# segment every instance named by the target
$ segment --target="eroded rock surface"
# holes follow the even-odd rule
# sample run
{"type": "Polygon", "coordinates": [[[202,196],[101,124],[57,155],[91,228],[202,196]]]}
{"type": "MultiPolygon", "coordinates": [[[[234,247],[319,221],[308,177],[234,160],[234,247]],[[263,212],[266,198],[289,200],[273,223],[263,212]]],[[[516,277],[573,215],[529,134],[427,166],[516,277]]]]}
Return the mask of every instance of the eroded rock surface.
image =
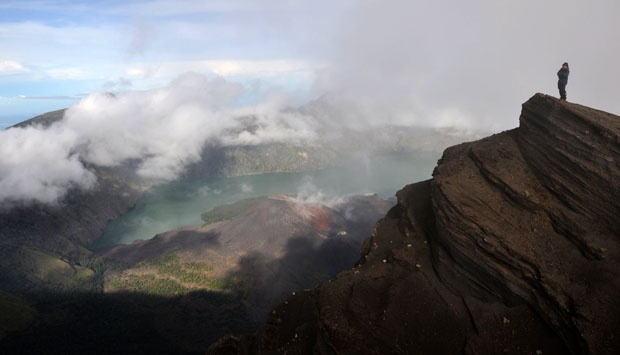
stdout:
{"type": "Polygon", "coordinates": [[[273,310],[268,320],[255,335],[222,338],[209,349],[210,354],[262,353],[367,354],[568,354],[620,354],[620,305],[617,301],[620,288],[620,220],[618,178],[620,174],[620,117],[537,93],[523,105],[519,128],[446,149],[431,180],[409,185],[397,193],[398,203],[376,226],[372,237],[366,241],[361,258],[356,266],[317,288],[293,296],[273,310]]]}

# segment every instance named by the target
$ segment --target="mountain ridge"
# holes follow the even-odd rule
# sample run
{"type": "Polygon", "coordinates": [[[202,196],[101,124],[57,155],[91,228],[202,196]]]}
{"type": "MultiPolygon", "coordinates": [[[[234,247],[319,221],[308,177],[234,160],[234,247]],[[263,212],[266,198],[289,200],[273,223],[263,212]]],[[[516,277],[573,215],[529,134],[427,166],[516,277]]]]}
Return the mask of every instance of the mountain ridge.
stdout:
{"type": "Polygon", "coordinates": [[[372,354],[457,353],[615,354],[620,351],[620,307],[616,301],[620,285],[617,274],[620,269],[619,210],[617,177],[620,173],[620,117],[537,93],[523,104],[519,127],[477,141],[460,144],[446,149],[430,180],[409,185],[397,193],[398,203],[377,224],[356,267],[313,289],[291,297],[274,309],[266,323],[253,335],[223,337],[209,349],[208,354],[249,353],[361,353],[372,354]]]}
{"type": "MultiPolygon", "coordinates": [[[[106,294],[106,276],[116,265],[93,251],[93,244],[108,223],[129,211],[155,182],[141,177],[137,172],[141,159],[130,159],[111,167],[96,166],[80,158],[80,163],[97,178],[91,188],[70,187],[56,203],[47,203],[36,200],[3,200],[0,209],[0,315],[0,347],[19,349],[26,345],[49,352],[71,351],[74,338],[57,345],[56,338],[69,328],[74,335],[92,332],[100,326],[91,322],[103,314],[130,329],[132,324],[141,323],[145,333],[151,334],[154,344],[179,345],[175,337],[161,334],[162,328],[148,324],[162,313],[150,303],[163,303],[168,305],[166,317],[184,316],[183,302],[198,304],[214,298],[217,302],[190,316],[192,323],[199,316],[212,317],[218,332],[212,332],[213,324],[208,322],[197,328],[212,335],[206,337],[193,329],[183,341],[189,344],[196,337],[202,337],[201,341],[187,348],[205,350],[209,343],[221,334],[248,328],[245,309],[231,294],[192,289],[182,296],[178,296],[177,291],[187,292],[167,279],[156,280],[168,293],[164,295],[139,291],[118,296],[106,294]],[[132,308],[139,322],[124,321],[125,314],[106,313],[106,308],[119,309],[132,308]],[[234,310],[230,320],[226,314],[227,306],[234,310]],[[236,322],[234,327],[226,328],[232,320],[236,322]]],[[[372,132],[356,130],[350,142],[339,135],[327,144],[306,146],[277,142],[254,146],[221,146],[217,141],[206,144],[200,161],[188,167],[181,179],[189,180],[217,176],[233,176],[282,171],[288,172],[317,170],[352,159],[349,154],[361,154],[365,157],[376,152],[414,152],[435,158],[432,130],[417,132],[416,128],[403,129],[391,127],[374,140],[372,132]]],[[[65,110],[58,110],[35,117],[7,129],[43,131],[62,123],[65,110]]],[[[349,258],[331,259],[345,268],[356,258],[360,241],[348,244],[349,258]]],[[[276,266],[281,260],[251,256],[255,259],[245,259],[240,268],[252,271],[251,266],[265,259],[276,266]]],[[[143,345],[150,338],[138,336],[138,341],[128,333],[121,338],[128,344],[117,344],[119,348],[136,346],[135,341],[143,345]]],[[[305,244],[297,237],[285,252],[297,256],[305,244]]],[[[434,132],[439,145],[459,138],[434,132]]],[[[105,340],[119,333],[111,330],[95,346],[109,350],[105,340]]],[[[168,262],[165,266],[186,266],[185,260],[168,262]]],[[[174,331],[182,333],[186,330],[179,320],[174,331]]],[[[208,269],[209,265],[200,264],[190,271],[208,269]]],[[[315,221],[323,223],[320,210],[316,210],[315,221]]],[[[77,342],[75,350],[94,345],[77,342]]],[[[316,256],[328,249],[314,248],[316,256]]],[[[365,222],[371,225],[382,213],[365,222]]],[[[206,275],[206,282],[220,282],[206,275]]],[[[325,279],[326,272],[322,274],[312,280],[325,279]]],[[[253,127],[240,126],[249,132],[253,127]]],[[[154,280],[138,278],[137,282],[154,280]]],[[[312,271],[311,265],[302,272],[312,271]]]]}
{"type": "MultiPolygon", "coordinates": [[[[92,262],[93,254],[88,248],[100,235],[108,223],[130,210],[145,192],[156,183],[141,178],[136,171],[139,161],[129,160],[118,166],[106,167],[83,163],[98,178],[92,189],[71,188],[58,203],[51,205],[34,201],[4,201],[0,207],[0,241],[1,251],[0,270],[3,274],[2,285],[6,291],[16,292],[43,287],[64,288],[63,282],[50,283],[33,276],[46,266],[42,264],[31,274],[28,264],[38,264],[34,257],[22,263],[20,255],[29,255],[33,253],[41,253],[54,262],[63,262],[70,268],[92,262]]],[[[271,172],[294,172],[320,170],[344,160],[364,142],[367,148],[378,150],[420,149],[424,153],[427,141],[410,144],[400,136],[394,143],[384,136],[373,147],[363,135],[355,137],[356,147],[344,149],[339,145],[347,146],[346,142],[321,146],[308,146],[279,143],[266,144],[255,146],[227,146],[205,145],[200,161],[189,166],[180,179],[191,179],[247,175],[271,172]]],[[[57,110],[40,115],[7,129],[34,127],[45,129],[62,121],[65,110],[57,110]]],[[[400,134],[395,129],[394,134],[400,134]]]]}
{"type": "Polygon", "coordinates": [[[228,283],[234,290],[242,290],[247,304],[252,304],[251,315],[261,322],[272,307],[293,291],[315,286],[318,282],[326,280],[345,269],[355,261],[363,241],[367,237],[373,221],[379,218],[389,207],[390,203],[375,196],[354,196],[344,199],[330,207],[321,203],[311,203],[281,195],[252,198],[233,205],[237,208],[231,218],[200,226],[190,226],[160,234],[151,239],[106,248],[96,251],[101,255],[129,266],[122,273],[108,272],[106,278],[106,286],[138,270],[141,263],[168,255],[176,255],[184,262],[209,263],[209,275],[219,282],[228,283]]]}

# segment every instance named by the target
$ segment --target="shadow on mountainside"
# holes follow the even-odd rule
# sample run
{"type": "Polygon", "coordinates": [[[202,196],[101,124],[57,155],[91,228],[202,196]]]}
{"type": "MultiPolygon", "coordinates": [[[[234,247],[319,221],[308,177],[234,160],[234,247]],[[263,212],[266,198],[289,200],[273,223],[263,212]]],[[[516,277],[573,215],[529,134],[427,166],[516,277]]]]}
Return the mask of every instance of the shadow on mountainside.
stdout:
{"type": "Polygon", "coordinates": [[[10,333],[0,341],[0,349],[7,354],[172,354],[193,354],[204,353],[209,344],[221,336],[233,332],[252,332],[257,326],[249,318],[248,311],[235,294],[204,291],[196,291],[175,297],[166,297],[135,293],[97,294],[71,294],[55,293],[29,295],[29,299],[35,299],[36,316],[30,326],[20,331],[10,333]]]}
{"type": "MultiPolygon", "coordinates": [[[[156,273],[156,280],[161,281],[165,278],[181,287],[192,288],[204,286],[210,289],[209,281],[239,293],[248,307],[253,319],[263,321],[269,310],[291,292],[315,286],[342,271],[351,268],[358,258],[363,240],[369,236],[375,222],[389,208],[389,203],[374,196],[350,197],[348,202],[334,209],[318,205],[297,202],[287,197],[264,197],[247,200],[227,207],[224,220],[198,227],[188,227],[160,234],[151,240],[99,250],[99,254],[127,265],[121,270],[107,272],[106,285],[116,282],[115,290],[121,290],[128,285],[127,278],[156,273]],[[182,280],[178,277],[205,281],[202,285],[182,280]],[[206,271],[202,276],[192,275],[198,267],[206,271]],[[176,274],[171,268],[180,270],[176,274]]],[[[135,289],[135,281],[130,286],[135,289]]]]}
{"type": "Polygon", "coordinates": [[[244,293],[244,300],[250,307],[255,320],[264,321],[270,310],[287,296],[292,293],[313,287],[332,278],[340,272],[352,268],[359,255],[359,248],[351,246],[358,244],[343,237],[333,237],[319,243],[302,235],[297,235],[288,240],[284,253],[281,257],[270,256],[259,252],[253,252],[241,258],[236,269],[230,272],[227,278],[237,280],[239,289],[244,293]]]}
{"type": "Polygon", "coordinates": [[[22,330],[11,332],[0,342],[0,348],[6,353],[35,354],[73,354],[104,353],[161,354],[166,353],[185,354],[204,353],[212,342],[227,334],[252,333],[265,318],[270,309],[288,295],[317,285],[341,271],[352,267],[360,252],[352,247],[346,237],[328,239],[321,243],[301,235],[290,239],[281,257],[255,252],[241,258],[235,271],[231,272],[228,278],[239,280],[233,290],[215,292],[200,290],[177,296],[159,296],[134,292],[104,293],[106,294],[49,292],[25,295],[36,311],[35,315],[29,326],[22,330]]]}

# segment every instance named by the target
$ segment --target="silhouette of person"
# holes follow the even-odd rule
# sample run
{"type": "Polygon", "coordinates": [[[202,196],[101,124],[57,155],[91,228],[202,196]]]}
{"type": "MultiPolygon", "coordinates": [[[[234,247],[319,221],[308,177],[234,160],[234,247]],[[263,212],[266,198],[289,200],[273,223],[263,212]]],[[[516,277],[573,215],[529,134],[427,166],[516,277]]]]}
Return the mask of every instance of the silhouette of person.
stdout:
{"type": "Polygon", "coordinates": [[[560,99],[562,100],[566,100],[566,87],[568,80],[569,72],[570,74],[568,63],[564,62],[560,70],[559,70],[557,74],[558,78],[558,87],[560,95],[560,99]]]}

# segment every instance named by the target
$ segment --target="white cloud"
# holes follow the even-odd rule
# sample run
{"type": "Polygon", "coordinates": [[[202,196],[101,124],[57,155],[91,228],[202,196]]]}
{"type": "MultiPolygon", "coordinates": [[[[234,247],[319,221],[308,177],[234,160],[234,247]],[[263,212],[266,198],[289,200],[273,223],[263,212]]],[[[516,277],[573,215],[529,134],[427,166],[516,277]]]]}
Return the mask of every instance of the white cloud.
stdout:
{"type": "Polygon", "coordinates": [[[323,53],[329,64],[317,81],[318,91],[331,92],[356,105],[364,116],[389,120],[407,113],[415,124],[435,125],[440,118],[433,114],[447,110],[457,110],[470,126],[490,131],[517,127],[521,103],[538,91],[557,95],[556,72],[564,60],[572,64],[568,88],[570,100],[620,113],[620,101],[612,98],[618,91],[617,78],[620,74],[616,59],[620,54],[620,42],[614,40],[620,32],[620,25],[613,14],[620,12],[620,2],[609,0],[595,2],[573,2],[568,7],[565,1],[521,1],[517,2],[469,1],[390,1],[388,6],[385,2],[361,0],[356,3],[342,20],[318,31],[315,41],[325,43],[323,53]]]}
{"type": "Polygon", "coordinates": [[[0,131],[0,201],[36,200],[46,203],[53,203],[58,201],[70,187],[89,188],[95,183],[95,176],[81,164],[73,149],[76,145],[78,138],[73,132],[67,130],[55,128],[45,130],[38,127],[31,127],[27,128],[14,128],[0,131]]]}
{"type": "Polygon", "coordinates": [[[187,70],[245,79],[249,77],[287,75],[298,81],[302,76],[312,81],[317,66],[325,64],[316,83],[317,92],[330,92],[356,105],[367,120],[383,119],[433,125],[432,112],[454,107],[471,119],[471,123],[485,129],[494,130],[513,127],[517,124],[520,103],[537,91],[555,93],[556,68],[562,61],[569,61],[573,70],[569,84],[569,99],[615,112],[620,111],[615,95],[620,68],[614,61],[620,53],[620,42],[614,40],[620,26],[612,15],[620,11],[620,3],[613,0],[567,4],[562,1],[524,1],[507,3],[478,0],[467,2],[453,0],[421,1],[392,0],[387,3],[369,0],[328,2],[324,0],[310,1],[264,0],[260,1],[185,1],[182,6],[170,1],[129,1],[108,3],[104,6],[90,2],[70,3],[53,1],[35,2],[3,2],[2,8],[43,9],[53,14],[49,23],[29,21],[0,23],[0,36],[4,54],[32,70],[32,75],[52,69],[53,78],[114,80],[130,76],[136,88],[153,88],[187,70]],[[139,60],[143,63],[128,63],[127,59],[139,60]]]}
{"type": "MultiPolygon", "coordinates": [[[[3,55],[13,58],[21,64],[22,68],[29,69],[19,71],[21,83],[29,82],[49,86],[52,82],[55,86],[66,85],[66,81],[89,80],[104,80],[107,74],[119,64],[119,54],[118,44],[124,41],[122,35],[114,26],[104,25],[70,24],[60,27],[32,21],[24,22],[0,22],[0,42],[2,46],[3,55]]],[[[58,93],[48,92],[50,96],[58,93]]],[[[62,86],[57,89],[62,91],[62,86]]]]}
{"type": "Polygon", "coordinates": [[[217,141],[227,144],[257,144],[268,141],[286,141],[312,138],[312,127],[302,118],[279,112],[283,102],[271,100],[256,106],[234,108],[234,101],[243,94],[243,87],[220,78],[210,79],[197,73],[186,73],[163,88],[149,91],[130,91],[114,96],[102,93],[92,94],[67,111],[63,125],[67,129],[77,132],[83,140],[80,153],[84,159],[97,165],[114,166],[128,159],[143,159],[139,173],[148,178],[173,179],[188,164],[198,160],[205,141],[217,141]],[[252,132],[246,131],[238,117],[253,116],[256,127],[252,132]]]}
{"type": "Polygon", "coordinates": [[[91,78],[92,73],[87,73],[83,68],[73,68],[68,68],[48,69],[45,71],[49,77],[53,79],[68,80],[73,80],[80,79],[91,78]]]}
{"type": "Polygon", "coordinates": [[[171,79],[184,72],[191,71],[203,73],[209,73],[224,77],[243,76],[252,76],[256,78],[263,78],[276,75],[295,73],[306,73],[311,76],[317,66],[304,61],[297,60],[223,60],[168,61],[155,64],[147,62],[138,62],[132,63],[124,67],[124,71],[125,75],[133,77],[155,77],[171,79]]]}
{"type": "Polygon", "coordinates": [[[233,100],[242,91],[237,85],[228,83],[222,80],[208,81],[206,77],[195,74],[187,74],[173,81],[168,87],[147,92],[128,92],[120,94],[116,97],[105,94],[93,94],[68,110],[65,119],[64,126],[79,133],[86,140],[81,154],[86,160],[99,165],[116,165],[127,159],[146,158],[139,171],[145,176],[153,178],[172,178],[181,171],[185,164],[197,160],[205,140],[212,137],[224,128],[233,124],[220,110],[233,100]]]}
{"type": "Polygon", "coordinates": [[[140,78],[148,78],[154,76],[156,71],[152,68],[150,68],[151,64],[142,64],[144,65],[137,64],[133,64],[125,69],[125,75],[129,77],[140,78]]]}
{"type": "Polygon", "coordinates": [[[94,176],[82,165],[82,161],[101,166],[117,166],[130,158],[142,161],[136,173],[149,180],[168,180],[176,178],[188,164],[198,161],[205,143],[234,145],[241,144],[258,144],[266,142],[291,142],[316,138],[313,118],[297,114],[281,112],[286,103],[283,97],[271,98],[256,106],[236,107],[233,102],[243,93],[243,87],[220,78],[210,79],[197,73],[185,73],[163,88],[147,91],[131,91],[113,95],[95,92],[68,109],[63,120],[46,129],[39,127],[2,131],[0,146],[0,200],[31,199],[53,203],[71,186],[89,188],[94,182],[94,176]]]}
{"type": "Polygon", "coordinates": [[[389,123],[479,129],[494,131],[517,126],[521,103],[537,91],[556,94],[556,72],[561,62],[569,61],[572,70],[568,88],[569,100],[619,113],[618,89],[620,42],[615,40],[620,29],[614,15],[620,12],[620,2],[613,0],[593,2],[533,1],[508,2],[443,0],[439,1],[293,1],[271,0],[261,1],[187,1],[183,6],[167,1],[117,1],[104,7],[87,2],[73,3],[51,1],[37,2],[2,2],[0,8],[42,9],[57,15],[49,22],[0,22],[1,55],[0,74],[21,74],[32,82],[54,80],[99,80],[106,90],[160,88],[147,91],[119,92],[116,98],[94,93],[71,109],[61,127],[80,138],[67,152],[78,152],[81,158],[100,164],[113,165],[130,158],[144,159],[140,172],[151,177],[171,177],[195,160],[204,142],[214,138],[224,144],[257,144],[264,141],[311,140],[324,125],[354,127],[381,126],[389,123]],[[328,93],[332,110],[317,118],[281,110],[288,100],[270,92],[269,85],[294,90],[308,87],[313,80],[315,93],[328,93]],[[239,116],[253,116],[254,130],[243,130],[239,116]],[[187,75],[165,85],[170,80],[187,71],[226,77],[209,79],[202,75],[187,75]],[[243,95],[251,95],[256,105],[242,108],[243,95]]]}
{"type": "Polygon", "coordinates": [[[221,0],[199,1],[184,1],[181,7],[177,1],[157,0],[147,1],[121,2],[116,6],[110,6],[103,9],[104,12],[112,14],[129,15],[142,15],[146,17],[169,17],[189,14],[222,13],[254,10],[257,6],[253,2],[240,0],[221,0]]]}
{"type": "Polygon", "coordinates": [[[0,75],[7,75],[27,72],[27,69],[20,63],[16,61],[6,60],[0,60],[0,75]]]}

